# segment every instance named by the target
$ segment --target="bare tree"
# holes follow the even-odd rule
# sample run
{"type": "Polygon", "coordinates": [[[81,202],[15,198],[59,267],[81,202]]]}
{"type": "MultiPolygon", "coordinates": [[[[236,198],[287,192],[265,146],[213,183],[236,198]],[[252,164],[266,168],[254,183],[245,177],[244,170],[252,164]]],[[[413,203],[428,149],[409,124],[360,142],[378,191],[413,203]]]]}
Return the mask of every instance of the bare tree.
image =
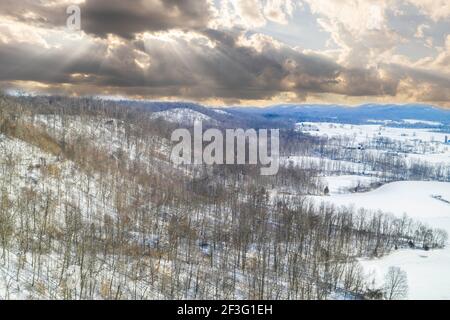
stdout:
{"type": "Polygon", "coordinates": [[[389,300],[397,300],[406,298],[408,294],[408,286],[407,273],[400,268],[393,266],[389,268],[387,273],[385,277],[384,289],[385,293],[385,298],[389,300]]]}

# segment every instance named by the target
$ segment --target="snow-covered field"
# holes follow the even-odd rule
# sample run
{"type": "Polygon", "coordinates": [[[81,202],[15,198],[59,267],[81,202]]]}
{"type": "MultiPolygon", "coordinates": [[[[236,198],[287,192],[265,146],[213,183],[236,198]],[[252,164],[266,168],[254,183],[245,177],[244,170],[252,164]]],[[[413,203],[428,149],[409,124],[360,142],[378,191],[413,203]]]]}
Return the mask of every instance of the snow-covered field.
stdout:
{"type": "Polygon", "coordinates": [[[399,250],[387,256],[380,259],[369,259],[360,261],[368,278],[374,278],[377,284],[383,283],[384,277],[390,266],[397,266],[407,272],[409,292],[408,299],[417,300],[446,300],[450,299],[450,278],[448,274],[450,269],[450,247],[444,248],[446,249],[429,251],[404,249],[399,250]]]}
{"type": "Polygon", "coordinates": [[[309,133],[316,136],[341,137],[348,137],[353,139],[357,142],[366,142],[368,138],[375,138],[380,136],[404,142],[409,142],[413,141],[418,142],[431,142],[444,143],[446,136],[450,137],[450,134],[439,132],[435,132],[431,129],[402,128],[396,127],[390,127],[382,125],[357,125],[347,124],[325,123],[317,123],[305,122],[297,125],[298,129],[309,133]],[[306,130],[302,130],[302,128],[306,128],[306,130]]]}
{"type": "Polygon", "coordinates": [[[431,226],[442,228],[444,227],[450,231],[450,204],[444,202],[432,197],[439,196],[450,201],[450,183],[413,181],[407,181],[405,182],[396,182],[385,185],[373,191],[365,193],[347,194],[333,195],[329,197],[323,197],[324,200],[332,202],[337,205],[347,205],[352,204],[356,207],[363,207],[369,209],[380,210],[402,216],[405,212],[412,218],[427,223],[431,226]]]}
{"type": "MultiPolygon", "coordinates": [[[[326,197],[316,197],[317,199],[329,202],[339,206],[351,206],[373,210],[380,210],[400,216],[406,213],[409,217],[427,224],[432,227],[446,229],[450,234],[450,204],[444,201],[450,201],[450,183],[409,181],[390,183],[370,192],[354,194],[339,194],[326,197]],[[441,201],[435,197],[440,195],[441,201]]],[[[398,266],[407,272],[409,287],[408,299],[450,299],[450,245],[444,249],[428,251],[407,249],[399,250],[385,257],[378,259],[360,260],[368,277],[374,277],[378,283],[383,282],[383,277],[390,266],[398,266]]]]}
{"type": "MultiPolygon", "coordinates": [[[[450,133],[438,132],[432,128],[411,128],[391,127],[384,125],[377,124],[361,125],[326,123],[320,123],[304,122],[297,124],[297,130],[304,132],[313,136],[324,137],[336,139],[344,139],[347,147],[360,148],[367,154],[392,154],[404,158],[409,163],[418,161],[433,165],[450,165],[450,141],[450,133]],[[390,149],[380,150],[380,139],[387,139],[391,145],[390,149]]],[[[418,120],[414,120],[408,119],[407,123],[411,124],[422,123],[418,120]]]]}
{"type": "Polygon", "coordinates": [[[421,124],[431,126],[439,126],[443,124],[441,122],[433,121],[420,120],[412,119],[404,119],[403,122],[407,124],[421,124]]]}
{"type": "Polygon", "coordinates": [[[216,122],[215,120],[208,116],[195,110],[175,108],[167,110],[153,113],[152,116],[153,119],[161,118],[169,122],[178,123],[185,125],[192,125],[197,122],[203,121],[204,122],[209,122],[215,124],[216,122]]]}
{"type": "MultiPolygon", "coordinates": [[[[423,222],[431,227],[445,229],[450,235],[450,183],[429,181],[406,181],[389,183],[369,192],[358,193],[357,186],[367,188],[378,182],[382,182],[364,168],[364,164],[309,157],[288,157],[283,163],[294,165],[311,167],[315,165],[322,167],[344,168],[348,166],[355,171],[349,175],[344,169],[340,175],[321,177],[323,184],[329,188],[329,196],[311,197],[319,202],[324,201],[339,206],[352,206],[356,209],[364,208],[368,210],[388,212],[400,217],[405,214],[417,221],[423,222]]],[[[394,123],[374,121],[373,124],[363,125],[303,122],[297,125],[298,130],[314,136],[330,138],[345,141],[338,144],[357,149],[361,153],[377,155],[386,153],[408,161],[408,163],[420,161],[431,166],[450,166],[450,144],[446,143],[450,134],[436,131],[432,128],[404,128],[386,126],[394,123]],[[382,144],[377,144],[375,149],[373,143],[380,139],[388,139],[392,145],[385,149],[382,144]]],[[[409,249],[401,249],[381,258],[360,260],[369,281],[375,280],[377,286],[381,286],[389,267],[396,266],[407,272],[409,287],[408,299],[450,299],[450,244],[445,249],[428,251],[409,249]]],[[[407,125],[417,125],[440,126],[438,122],[427,122],[411,119],[406,119],[402,122],[407,125]]]]}

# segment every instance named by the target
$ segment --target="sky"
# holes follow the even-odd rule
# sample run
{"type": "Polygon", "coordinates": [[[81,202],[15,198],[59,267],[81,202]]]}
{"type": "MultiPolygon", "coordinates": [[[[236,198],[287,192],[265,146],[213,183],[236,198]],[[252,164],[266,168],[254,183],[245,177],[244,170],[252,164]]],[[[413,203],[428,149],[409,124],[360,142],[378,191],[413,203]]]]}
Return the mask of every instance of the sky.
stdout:
{"type": "Polygon", "coordinates": [[[0,0],[0,89],[10,92],[80,96],[120,97],[137,99],[191,101],[217,106],[226,105],[243,105],[262,106],[283,103],[316,103],[356,105],[366,103],[426,103],[450,108],[450,1],[445,0],[144,0],[0,0]]]}

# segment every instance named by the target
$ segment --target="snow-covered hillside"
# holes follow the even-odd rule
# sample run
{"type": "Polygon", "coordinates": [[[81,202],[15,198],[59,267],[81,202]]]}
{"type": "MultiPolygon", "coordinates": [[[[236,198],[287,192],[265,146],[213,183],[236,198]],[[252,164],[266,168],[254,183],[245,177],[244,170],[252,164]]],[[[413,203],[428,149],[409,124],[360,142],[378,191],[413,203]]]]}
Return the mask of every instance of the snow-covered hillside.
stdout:
{"type": "Polygon", "coordinates": [[[183,125],[191,126],[197,122],[207,122],[211,124],[217,124],[217,121],[206,115],[200,112],[191,109],[183,108],[176,108],[167,110],[153,113],[151,117],[154,119],[161,118],[169,122],[177,123],[183,125]]]}
{"type": "Polygon", "coordinates": [[[345,125],[329,123],[304,123],[294,131],[291,126],[243,113],[210,109],[190,104],[122,104],[95,100],[51,97],[0,98],[0,299],[354,299],[373,299],[370,289],[372,277],[381,282],[388,266],[395,265],[407,271],[410,282],[410,297],[447,297],[444,289],[450,285],[442,270],[449,267],[449,247],[442,250],[447,240],[445,230],[450,230],[450,165],[444,133],[428,129],[394,128],[383,125],[345,125]],[[244,124],[262,128],[269,124],[280,126],[280,169],[277,175],[261,177],[256,166],[174,165],[170,160],[171,147],[170,136],[177,124],[188,127],[198,121],[223,129],[244,124]],[[364,257],[383,257],[366,261],[364,257]],[[404,249],[410,245],[418,249],[404,249]]]}

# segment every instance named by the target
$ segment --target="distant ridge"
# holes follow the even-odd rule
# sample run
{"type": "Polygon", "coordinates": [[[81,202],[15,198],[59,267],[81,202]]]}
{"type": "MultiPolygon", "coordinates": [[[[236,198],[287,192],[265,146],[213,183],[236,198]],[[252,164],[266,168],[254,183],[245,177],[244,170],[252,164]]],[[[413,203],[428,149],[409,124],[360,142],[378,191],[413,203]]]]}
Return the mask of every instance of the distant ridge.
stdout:
{"type": "Polygon", "coordinates": [[[401,122],[406,119],[414,119],[424,121],[429,121],[438,122],[446,126],[450,125],[450,110],[442,109],[431,105],[421,104],[406,104],[402,105],[396,104],[366,104],[354,107],[341,105],[331,105],[309,104],[302,105],[288,104],[281,104],[263,108],[255,108],[235,107],[229,108],[229,110],[244,113],[252,113],[262,115],[268,118],[282,118],[288,121],[309,121],[316,122],[321,121],[326,122],[328,121],[350,123],[366,123],[372,121],[377,121],[388,120],[397,122],[401,122]]]}

